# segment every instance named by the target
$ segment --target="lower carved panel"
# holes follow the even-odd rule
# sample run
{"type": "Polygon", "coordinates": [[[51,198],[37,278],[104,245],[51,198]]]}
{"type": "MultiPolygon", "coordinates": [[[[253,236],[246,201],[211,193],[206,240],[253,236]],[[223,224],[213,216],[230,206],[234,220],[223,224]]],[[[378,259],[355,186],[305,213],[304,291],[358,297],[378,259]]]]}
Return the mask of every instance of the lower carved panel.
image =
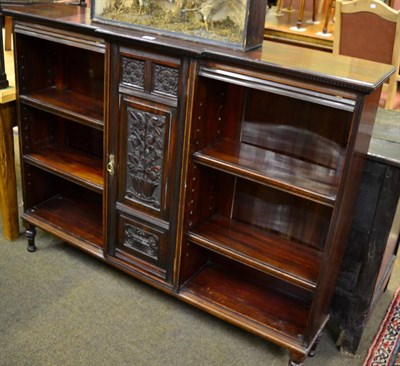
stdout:
{"type": "Polygon", "coordinates": [[[167,279],[168,255],[168,239],[169,231],[121,212],[118,216],[118,237],[115,255],[126,263],[135,270],[166,280],[167,279]]]}
{"type": "Polygon", "coordinates": [[[158,259],[159,243],[159,237],[143,229],[129,224],[125,224],[124,235],[124,240],[123,244],[124,246],[137,251],[156,260],[158,259]]]}

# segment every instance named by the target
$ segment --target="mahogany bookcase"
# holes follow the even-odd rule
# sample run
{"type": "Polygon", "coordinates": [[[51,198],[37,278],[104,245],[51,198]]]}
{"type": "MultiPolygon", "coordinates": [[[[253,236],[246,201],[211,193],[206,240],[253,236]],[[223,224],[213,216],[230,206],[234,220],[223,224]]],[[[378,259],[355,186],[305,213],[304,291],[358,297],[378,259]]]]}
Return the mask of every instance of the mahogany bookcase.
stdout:
{"type": "Polygon", "coordinates": [[[147,38],[145,33],[91,22],[88,9],[60,4],[42,4],[28,7],[4,7],[3,13],[13,18],[24,207],[23,217],[30,251],[35,251],[35,226],[40,228],[124,271],[180,299],[288,349],[291,365],[300,365],[314,352],[317,341],[328,319],[329,307],[347,238],[360,177],[368,146],[382,83],[393,71],[390,66],[279,44],[267,43],[252,51],[242,52],[161,36],[147,38]]]}

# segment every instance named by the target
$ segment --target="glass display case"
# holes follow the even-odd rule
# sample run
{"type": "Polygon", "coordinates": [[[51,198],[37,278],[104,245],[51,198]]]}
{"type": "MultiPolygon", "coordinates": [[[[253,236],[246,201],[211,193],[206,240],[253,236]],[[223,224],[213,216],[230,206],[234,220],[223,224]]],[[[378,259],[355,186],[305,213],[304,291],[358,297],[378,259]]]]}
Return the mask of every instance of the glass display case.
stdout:
{"type": "Polygon", "coordinates": [[[263,40],[264,26],[267,2],[266,0],[92,0],[92,20],[125,27],[130,27],[150,32],[153,36],[160,34],[181,38],[203,43],[214,44],[235,49],[247,50],[260,46],[263,40]]]}

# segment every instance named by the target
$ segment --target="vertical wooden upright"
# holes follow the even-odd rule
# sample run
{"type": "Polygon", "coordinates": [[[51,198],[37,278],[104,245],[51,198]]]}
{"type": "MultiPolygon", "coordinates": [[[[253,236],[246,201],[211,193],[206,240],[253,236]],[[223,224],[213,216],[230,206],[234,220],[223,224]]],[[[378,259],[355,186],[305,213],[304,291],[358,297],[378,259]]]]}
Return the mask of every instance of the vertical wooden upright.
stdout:
{"type": "Polygon", "coordinates": [[[15,102],[9,102],[4,104],[0,104],[0,189],[0,201],[3,229],[3,236],[9,240],[14,240],[19,236],[18,217],[18,211],[16,187],[16,179],[14,163],[13,139],[12,132],[13,122],[15,119],[15,102]]]}
{"type": "MultiPolygon", "coordinates": [[[[14,161],[14,155],[12,131],[13,123],[15,120],[15,102],[10,101],[10,96],[7,92],[7,97],[3,98],[2,92],[0,95],[0,182],[0,202],[3,227],[3,234],[6,239],[10,240],[14,240],[19,236],[18,219],[18,211],[16,187],[16,179],[14,161]]],[[[3,42],[2,32],[0,32],[0,89],[8,88],[9,85],[5,70],[3,42]]],[[[0,15],[0,30],[2,30],[3,22],[3,17],[0,15]]]]}

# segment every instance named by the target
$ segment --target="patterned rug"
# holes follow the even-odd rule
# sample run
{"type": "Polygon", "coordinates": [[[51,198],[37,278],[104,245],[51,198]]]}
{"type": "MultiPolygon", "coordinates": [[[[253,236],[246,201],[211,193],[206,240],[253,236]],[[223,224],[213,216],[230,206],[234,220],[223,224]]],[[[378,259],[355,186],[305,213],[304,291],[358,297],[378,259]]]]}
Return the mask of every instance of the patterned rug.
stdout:
{"type": "Polygon", "coordinates": [[[369,350],[363,366],[400,366],[400,287],[396,292],[391,304],[378,332],[369,350]]]}

